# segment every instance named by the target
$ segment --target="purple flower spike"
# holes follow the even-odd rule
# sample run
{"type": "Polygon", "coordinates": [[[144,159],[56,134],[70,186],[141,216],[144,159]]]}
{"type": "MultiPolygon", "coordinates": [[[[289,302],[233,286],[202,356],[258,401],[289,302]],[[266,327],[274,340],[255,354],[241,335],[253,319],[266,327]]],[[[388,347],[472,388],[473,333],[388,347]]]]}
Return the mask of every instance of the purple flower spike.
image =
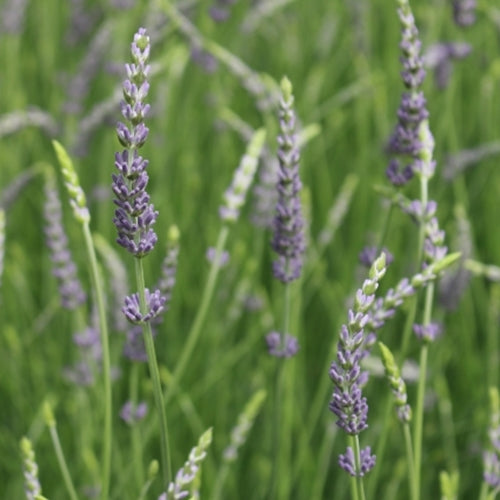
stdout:
{"type": "Polygon", "coordinates": [[[281,133],[278,137],[278,145],[279,173],[277,187],[279,198],[276,207],[276,214],[274,220],[274,235],[271,246],[278,255],[278,259],[274,261],[273,266],[274,276],[283,283],[287,283],[296,279],[300,276],[302,265],[302,256],[305,250],[305,242],[303,229],[304,223],[301,204],[299,195],[302,185],[299,176],[299,152],[295,130],[295,114],[293,108],[292,86],[289,80],[284,78],[282,82],[282,97],[280,101],[280,123],[281,133]]]}
{"type": "Polygon", "coordinates": [[[283,357],[287,358],[292,357],[298,352],[299,348],[298,340],[294,336],[287,334],[283,335],[279,332],[273,331],[266,336],[266,342],[268,346],[268,350],[270,355],[277,357],[283,357]]]}
{"type": "Polygon", "coordinates": [[[46,179],[45,192],[46,199],[44,207],[44,212],[46,224],[45,231],[46,243],[50,252],[50,256],[53,266],[53,275],[57,278],[62,307],[69,309],[75,309],[86,301],[86,296],[77,277],[77,269],[68,246],[68,239],[64,230],[62,220],[62,209],[54,179],[50,176],[46,179]]]}
{"type": "Polygon", "coordinates": [[[149,131],[143,122],[150,108],[149,104],[142,102],[147,96],[149,88],[147,77],[151,68],[147,63],[151,46],[145,28],[140,28],[134,37],[131,49],[133,64],[126,64],[127,79],[123,84],[123,95],[124,99],[121,104],[121,112],[128,125],[121,122],[117,123],[117,135],[120,143],[126,149],[115,154],[115,166],[120,174],[111,176],[113,180],[112,189],[116,197],[114,201],[117,207],[113,221],[118,231],[117,243],[126,249],[138,258],[145,256],[153,249],[157,241],[157,237],[152,227],[156,221],[158,213],[150,202],[150,198],[146,191],[149,178],[146,170],[148,163],[138,152],[139,148],[145,143],[149,131]]]}
{"type": "Polygon", "coordinates": [[[376,462],[376,456],[371,454],[371,450],[370,446],[366,446],[360,453],[360,471],[357,470],[353,451],[351,447],[348,447],[345,454],[339,456],[339,463],[340,467],[354,477],[362,477],[368,473],[374,466],[376,462]]]}
{"type": "Polygon", "coordinates": [[[422,147],[419,137],[419,129],[420,123],[428,118],[428,112],[426,108],[426,101],[421,88],[425,75],[421,53],[421,43],[418,37],[418,30],[408,2],[404,0],[399,0],[398,14],[402,27],[402,40],[400,44],[401,54],[401,61],[403,68],[401,75],[404,84],[408,91],[403,93],[397,114],[398,122],[389,140],[387,149],[390,154],[405,157],[403,168],[399,158],[392,158],[386,171],[386,175],[392,184],[396,186],[405,185],[414,175],[414,164],[422,147]]]}
{"type": "Polygon", "coordinates": [[[166,298],[161,295],[160,290],[155,290],[152,294],[146,287],[145,292],[146,310],[145,314],[141,312],[139,297],[137,293],[130,295],[125,298],[125,305],[122,310],[129,321],[134,324],[141,324],[149,322],[163,311],[166,298]]]}

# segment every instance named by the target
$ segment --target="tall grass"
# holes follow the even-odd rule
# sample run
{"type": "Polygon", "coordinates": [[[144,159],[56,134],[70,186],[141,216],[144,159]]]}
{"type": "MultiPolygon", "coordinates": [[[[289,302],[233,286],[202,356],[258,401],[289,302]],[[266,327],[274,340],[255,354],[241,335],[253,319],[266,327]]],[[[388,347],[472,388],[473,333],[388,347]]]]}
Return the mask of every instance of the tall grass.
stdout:
{"type": "MultiPolygon", "coordinates": [[[[89,237],[97,249],[96,270],[103,287],[111,365],[111,451],[108,499],[157,498],[165,490],[159,421],[149,366],[123,357],[127,328],[114,321],[117,286],[123,295],[136,292],[134,263],[116,242],[111,184],[115,154],[120,148],[114,127],[120,118],[121,87],[134,33],[143,25],[151,39],[149,138],[140,153],[149,160],[149,193],[159,215],[155,228],[160,242],[143,263],[146,287],[159,282],[170,226],[179,228],[179,256],[172,298],[153,339],[168,425],[172,474],[184,467],[202,498],[295,499],[350,498],[351,478],[337,463],[349,443],[328,407],[334,387],[328,373],[355,293],[368,275],[357,256],[366,245],[387,247],[394,257],[376,293],[381,298],[402,279],[418,273],[418,227],[392,201],[399,200],[384,175],[388,160],[384,150],[395,123],[401,93],[400,32],[396,1],[236,2],[228,6],[228,20],[217,23],[208,14],[215,1],[128,2],[131,8],[117,7],[118,2],[87,1],[76,14],[77,2],[29,1],[18,29],[0,32],[1,89],[0,96],[0,215],[6,223],[0,238],[0,497],[11,499],[25,498],[23,463],[33,458],[25,439],[22,454],[18,443],[26,436],[34,449],[43,496],[52,500],[72,497],[59,451],[63,456],[78,499],[100,494],[107,459],[103,437],[108,395],[100,362],[94,363],[89,385],[73,384],[65,374],[84,355],[72,336],[97,323],[96,294],[80,224],[74,217],[51,140],[56,138],[69,152],[91,215],[89,237]],[[300,168],[307,247],[301,277],[290,291],[288,325],[301,347],[292,359],[278,359],[268,354],[265,335],[283,326],[284,286],[272,277],[272,230],[251,223],[256,194],[251,188],[239,218],[226,233],[218,211],[253,132],[263,127],[267,132],[259,169],[272,162],[277,151],[279,82],[285,74],[292,83],[301,151],[300,168]],[[44,234],[44,183],[55,172],[62,201],[64,230],[87,300],[77,311],[63,309],[44,234]],[[128,400],[149,405],[146,417],[125,423],[119,412],[128,400]],[[193,49],[204,51],[213,72],[201,64],[193,49]],[[282,398],[284,428],[279,428],[277,398],[282,398]],[[206,257],[209,246],[218,248],[211,263],[206,257]],[[223,248],[230,254],[227,264],[221,265],[223,248]],[[54,428],[61,450],[54,450],[54,428]],[[121,268],[127,281],[118,286],[121,268]],[[195,342],[188,339],[196,328],[195,342]]],[[[458,481],[458,498],[473,498],[493,492],[483,483],[483,450],[491,449],[487,429],[495,425],[495,396],[489,387],[498,387],[500,234],[498,226],[500,177],[494,144],[500,137],[499,11],[493,2],[479,2],[475,24],[462,29],[453,22],[451,2],[429,0],[412,4],[424,51],[436,42],[463,41],[473,46],[470,56],[454,62],[447,87],[438,89],[429,70],[424,84],[437,168],[428,189],[450,252],[462,252],[460,259],[444,273],[462,273],[450,288],[460,292],[453,304],[447,274],[435,283],[431,320],[440,322],[444,333],[428,347],[426,375],[419,366],[420,344],[413,332],[401,358],[401,341],[413,313],[422,324],[426,290],[404,303],[377,334],[392,352],[405,380],[409,404],[422,414],[419,498],[439,498],[458,481]],[[469,167],[443,177],[449,157],[477,148],[483,152],[469,167]]],[[[375,467],[363,479],[366,498],[411,498],[405,432],[398,421],[377,347],[362,364],[371,374],[363,393],[369,406],[368,426],[359,439],[379,455],[375,467]]],[[[421,198],[418,181],[398,191],[408,199],[421,198]]]]}

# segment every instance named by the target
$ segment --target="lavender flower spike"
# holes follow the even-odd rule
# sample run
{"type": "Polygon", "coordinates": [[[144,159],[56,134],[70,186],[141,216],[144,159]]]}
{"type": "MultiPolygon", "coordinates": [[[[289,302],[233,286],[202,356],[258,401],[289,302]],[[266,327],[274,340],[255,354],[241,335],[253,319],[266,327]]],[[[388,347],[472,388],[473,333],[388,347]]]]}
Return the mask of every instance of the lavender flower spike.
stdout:
{"type": "Polygon", "coordinates": [[[264,144],[266,134],[264,129],[259,129],[253,135],[248,145],[246,153],[243,157],[240,164],[235,172],[231,185],[224,194],[224,203],[219,209],[219,214],[222,220],[226,222],[235,222],[239,216],[239,212],[245,200],[246,194],[252,182],[256,172],[259,157],[264,144]]]}
{"type": "Polygon", "coordinates": [[[186,498],[199,498],[192,490],[194,480],[198,473],[202,462],[206,456],[208,448],[212,441],[212,428],[210,428],[200,436],[197,446],[192,449],[187,460],[182,468],[176,473],[175,481],[170,483],[166,492],[161,495],[157,500],[174,500],[186,498]]]}
{"type": "Polygon", "coordinates": [[[27,437],[23,437],[20,443],[20,446],[23,459],[23,465],[25,481],[25,495],[28,500],[40,500],[44,497],[41,496],[41,488],[38,476],[38,468],[31,442],[27,437]]]}
{"type": "Polygon", "coordinates": [[[293,107],[292,85],[285,76],[281,83],[282,95],[279,106],[280,127],[281,132],[278,138],[278,144],[279,174],[277,186],[279,197],[276,207],[276,214],[274,220],[274,236],[272,242],[272,247],[278,256],[273,265],[274,276],[283,283],[287,283],[296,279],[300,276],[303,262],[302,257],[305,250],[304,225],[301,203],[299,195],[302,185],[299,175],[299,159],[300,155],[295,130],[295,114],[293,107]]]}
{"type": "Polygon", "coordinates": [[[152,227],[156,221],[158,213],[150,202],[150,198],[146,191],[146,187],[149,179],[146,169],[149,162],[139,155],[138,150],[145,142],[149,131],[144,123],[144,119],[151,107],[143,102],[149,92],[149,85],[147,78],[151,67],[147,63],[149,58],[150,46],[150,41],[144,28],[140,28],[134,37],[131,47],[133,64],[126,64],[127,78],[123,84],[123,93],[124,99],[121,104],[122,114],[128,125],[121,122],[117,123],[117,133],[119,141],[125,149],[115,154],[115,165],[120,174],[112,176],[113,180],[112,188],[116,198],[114,202],[117,206],[113,220],[118,232],[117,242],[135,256],[140,258],[148,254],[155,246],[157,237],[152,227]]]}
{"type": "Polygon", "coordinates": [[[403,185],[413,177],[413,165],[421,148],[418,133],[420,123],[428,117],[425,98],[421,90],[421,86],[425,77],[425,71],[423,67],[423,59],[421,55],[421,44],[414,18],[407,0],[398,0],[399,7],[398,13],[402,27],[402,39],[400,46],[402,53],[401,60],[403,67],[401,74],[404,84],[408,91],[403,93],[398,111],[398,122],[389,141],[388,150],[391,154],[410,158],[410,162],[405,167],[401,167],[399,159],[393,158],[390,162],[386,172],[388,178],[395,185],[403,185]]]}
{"type": "MultiPolygon", "coordinates": [[[[386,272],[385,254],[383,253],[375,261],[370,269],[369,276],[356,294],[353,310],[349,311],[347,324],[342,325],[337,351],[337,360],[332,363],[329,374],[335,386],[329,408],[337,417],[337,425],[350,435],[356,436],[368,427],[367,423],[368,405],[361,388],[366,382],[368,376],[366,372],[362,372],[360,362],[364,355],[365,344],[367,340],[364,329],[370,317],[368,313],[375,300],[375,295],[379,282],[386,272]]],[[[367,447],[361,451],[360,461],[361,469],[356,471],[355,461],[350,459],[353,453],[348,447],[346,454],[340,456],[339,461],[342,468],[352,475],[359,476],[363,475],[371,469],[375,463],[375,457],[371,455],[371,450],[367,447]]]]}
{"type": "Polygon", "coordinates": [[[68,239],[63,228],[62,217],[62,209],[56,186],[55,180],[52,174],[47,173],[45,185],[45,192],[46,200],[44,206],[44,212],[46,224],[45,231],[46,243],[50,252],[50,256],[53,266],[53,275],[57,278],[62,307],[69,309],[75,309],[86,301],[86,296],[78,279],[76,266],[72,259],[71,253],[68,246],[68,239]]]}

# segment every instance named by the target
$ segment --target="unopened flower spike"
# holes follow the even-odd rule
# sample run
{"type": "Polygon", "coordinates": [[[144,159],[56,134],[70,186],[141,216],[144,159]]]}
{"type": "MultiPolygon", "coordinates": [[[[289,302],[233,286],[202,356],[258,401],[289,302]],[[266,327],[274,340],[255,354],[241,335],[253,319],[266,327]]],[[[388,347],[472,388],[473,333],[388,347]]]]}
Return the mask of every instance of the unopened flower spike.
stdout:
{"type": "Polygon", "coordinates": [[[77,268],[72,258],[71,252],[69,248],[69,242],[63,226],[63,212],[57,188],[54,174],[52,170],[47,170],[45,177],[45,199],[44,208],[45,228],[44,228],[46,244],[50,252],[50,258],[52,262],[52,274],[56,277],[62,306],[68,309],[75,309],[86,301],[86,295],[83,290],[77,274],[77,268]]]}
{"type": "Polygon", "coordinates": [[[230,462],[235,461],[237,458],[239,448],[246,442],[249,433],[260,410],[266,398],[266,391],[262,389],[257,391],[246,405],[243,411],[238,418],[238,422],[231,432],[231,438],[229,446],[224,451],[223,456],[225,461],[230,462]]]}
{"type": "Polygon", "coordinates": [[[404,423],[409,423],[411,420],[412,414],[410,405],[407,402],[407,396],[406,385],[401,375],[392,353],[382,342],[378,342],[381,353],[382,361],[385,371],[385,373],[394,396],[398,418],[404,423]]]}
{"type": "Polygon", "coordinates": [[[70,203],[75,217],[81,224],[88,224],[90,220],[90,214],[87,207],[85,195],[80,185],[79,179],[70,157],[64,147],[57,141],[53,139],[52,143],[61,168],[61,170],[70,199],[70,203]]]}
{"type": "Polygon", "coordinates": [[[35,455],[33,450],[31,441],[26,437],[22,437],[20,444],[21,452],[23,460],[23,467],[25,482],[25,494],[27,500],[41,500],[45,497],[41,497],[42,491],[38,476],[38,466],[36,462],[35,455]]]}
{"type": "Polygon", "coordinates": [[[207,455],[207,451],[212,441],[212,427],[202,434],[196,447],[191,450],[189,457],[182,468],[176,473],[175,481],[171,482],[168,486],[167,492],[161,495],[157,500],[175,500],[185,498],[195,498],[191,488],[203,461],[207,455]]]}
{"type": "Polygon", "coordinates": [[[242,206],[245,200],[247,192],[254,178],[257,168],[258,162],[265,140],[266,133],[264,129],[259,129],[253,135],[247,147],[246,153],[241,160],[240,164],[235,172],[231,185],[224,194],[223,199],[224,203],[219,207],[219,214],[222,220],[226,222],[235,222],[238,218],[242,206]]]}
{"type": "Polygon", "coordinates": [[[285,76],[281,83],[282,97],[279,104],[280,134],[278,138],[278,149],[279,171],[277,189],[279,196],[273,226],[274,232],[272,247],[278,256],[273,265],[274,276],[283,283],[287,283],[296,279],[300,276],[303,263],[303,255],[305,251],[304,222],[300,197],[300,192],[302,185],[299,175],[299,163],[300,155],[295,127],[295,113],[293,107],[294,98],[292,94],[292,84],[285,76]]]}

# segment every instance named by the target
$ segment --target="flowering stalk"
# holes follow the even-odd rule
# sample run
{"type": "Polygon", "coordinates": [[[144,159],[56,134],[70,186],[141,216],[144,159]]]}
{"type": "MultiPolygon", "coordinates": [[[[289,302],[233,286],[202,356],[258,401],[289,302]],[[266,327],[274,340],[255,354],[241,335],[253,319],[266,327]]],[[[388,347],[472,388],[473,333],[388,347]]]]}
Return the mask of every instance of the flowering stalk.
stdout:
{"type": "Polygon", "coordinates": [[[27,438],[23,437],[20,443],[21,452],[23,460],[23,469],[25,481],[25,494],[27,500],[46,500],[41,494],[42,492],[40,483],[38,477],[38,467],[32,445],[31,441],[27,438]]]}
{"type": "Polygon", "coordinates": [[[148,75],[150,71],[149,59],[150,49],[150,40],[144,28],[139,28],[131,45],[132,64],[126,64],[127,79],[123,83],[123,100],[121,104],[122,115],[128,124],[120,122],[116,125],[118,138],[124,150],[115,154],[115,165],[119,173],[112,176],[113,180],[112,188],[116,197],[114,201],[117,207],[113,221],[118,231],[117,243],[123,247],[135,257],[135,273],[138,292],[125,298],[124,314],[131,323],[141,325],[145,344],[157,411],[160,419],[161,449],[162,460],[161,465],[164,485],[168,484],[171,470],[167,421],[151,325],[151,321],[163,311],[165,300],[159,289],[151,292],[145,286],[142,258],[152,251],[157,241],[157,237],[153,227],[158,215],[150,201],[146,188],[149,179],[146,169],[148,162],[138,152],[145,142],[149,131],[143,121],[151,106],[143,102],[149,91],[148,75]]]}
{"type": "Polygon", "coordinates": [[[49,403],[45,402],[43,407],[43,411],[45,422],[48,427],[59,465],[68,494],[71,500],[79,500],[69,472],[67,464],[62,448],[57,430],[56,423],[52,409],[49,403]]]}
{"type": "Polygon", "coordinates": [[[360,450],[359,439],[359,434],[367,428],[368,405],[366,399],[362,394],[362,387],[368,380],[368,372],[362,372],[360,363],[365,354],[367,346],[373,342],[373,335],[365,335],[365,327],[369,318],[368,312],[375,301],[375,293],[386,270],[385,254],[383,252],[375,261],[369,270],[369,276],[357,292],[353,309],[349,310],[347,324],[342,325],[337,348],[337,360],[331,364],[329,375],[335,386],[329,408],[337,417],[336,424],[349,435],[351,445],[347,448],[346,453],[339,456],[339,465],[356,480],[351,482],[351,492],[353,500],[358,498],[365,499],[362,477],[374,467],[376,458],[371,452],[370,446],[360,450]]]}
{"type": "Polygon", "coordinates": [[[68,244],[68,239],[64,230],[62,220],[62,208],[56,185],[55,177],[51,170],[47,170],[45,184],[45,196],[44,213],[46,224],[45,228],[46,244],[50,251],[50,256],[53,266],[53,275],[57,278],[61,305],[65,308],[71,310],[76,309],[86,301],[86,296],[77,275],[77,269],[70,252],[68,244]]]}
{"type": "MultiPolygon", "coordinates": [[[[304,224],[300,195],[302,185],[299,175],[299,165],[300,153],[295,129],[296,122],[292,84],[285,76],[281,82],[281,98],[279,104],[279,115],[280,133],[277,138],[279,167],[276,188],[278,196],[273,223],[273,237],[271,245],[277,256],[273,264],[273,275],[285,285],[284,292],[283,320],[281,332],[273,331],[267,335],[266,340],[270,354],[276,357],[287,358],[295,355],[299,347],[297,339],[290,334],[291,310],[291,284],[300,277],[303,264],[303,256],[305,249],[304,224]]],[[[277,367],[275,399],[275,470],[273,474],[275,498],[289,498],[291,482],[284,479],[289,468],[287,463],[291,452],[290,448],[291,418],[293,410],[291,399],[294,365],[290,366],[287,372],[285,363],[279,363],[277,367]]]]}
{"type": "Polygon", "coordinates": [[[169,484],[167,491],[160,496],[158,500],[178,500],[189,496],[189,498],[198,498],[200,493],[194,491],[193,483],[199,472],[201,463],[205,458],[209,447],[212,441],[212,427],[200,436],[197,446],[192,449],[187,460],[182,468],[177,473],[174,481],[169,484]]]}
{"type": "Polygon", "coordinates": [[[173,393],[177,390],[179,382],[185,371],[190,358],[198,341],[214,292],[216,283],[221,266],[220,262],[224,251],[230,228],[238,219],[241,208],[245,200],[247,192],[254,178],[261,152],[264,145],[265,133],[262,129],[255,132],[247,146],[247,150],[234,174],[232,182],[230,186],[223,195],[223,203],[219,208],[219,215],[224,224],[219,233],[214,253],[215,257],[212,261],[207,281],[202,294],[201,302],[178,362],[174,370],[166,397],[167,401],[172,397],[173,393]]]}
{"type": "Polygon", "coordinates": [[[103,287],[97,261],[96,254],[89,226],[90,220],[90,214],[87,207],[85,195],[80,185],[76,171],[70,158],[63,146],[58,141],[53,141],[53,145],[60,164],[66,187],[70,197],[70,203],[76,220],[81,224],[86,248],[99,319],[99,327],[102,350],[102,364],[104,391],[104,417],[103,436],[102,469],[101,500],[105,500],[108,498],[111,464],[112,436],[112,404],[111,371],[108,328],[106,316],[103,287]]]}

